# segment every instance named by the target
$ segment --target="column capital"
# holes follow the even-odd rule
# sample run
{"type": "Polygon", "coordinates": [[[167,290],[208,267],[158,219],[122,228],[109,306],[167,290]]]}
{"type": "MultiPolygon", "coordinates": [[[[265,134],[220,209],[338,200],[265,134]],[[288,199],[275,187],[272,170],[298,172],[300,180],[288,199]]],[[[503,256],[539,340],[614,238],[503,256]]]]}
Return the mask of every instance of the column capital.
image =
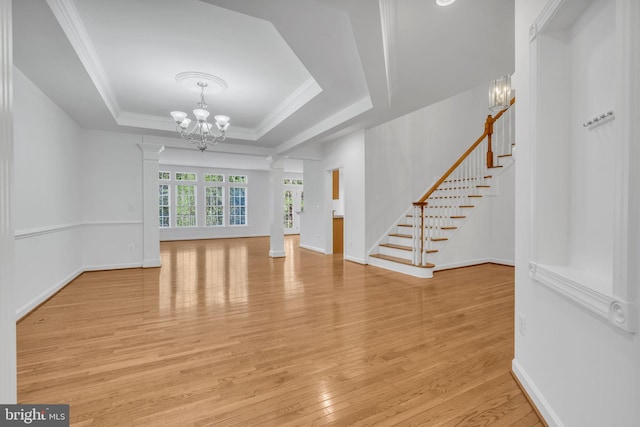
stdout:
{"type": "Polygon", "coordinates": [[[165,149],[165,145],[155,144],[142,142],[137,144],[143,153],[143,160],[159,160],[159,154],[165,149]]]}

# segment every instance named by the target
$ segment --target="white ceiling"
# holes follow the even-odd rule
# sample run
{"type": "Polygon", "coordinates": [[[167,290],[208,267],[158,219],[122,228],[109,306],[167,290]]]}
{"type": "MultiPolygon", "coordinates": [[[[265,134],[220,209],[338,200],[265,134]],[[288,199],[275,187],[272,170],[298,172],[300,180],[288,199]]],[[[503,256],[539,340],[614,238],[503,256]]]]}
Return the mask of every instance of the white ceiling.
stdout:
{"type": "Polygon", "coordinates": [[[447,9],[435,5],[433,0],[14,0],[14,57],[15,65],[67,112],[80,126],[171,138],[167,145],[197,150],[175,138],[169,111],[195,109],[199,95],[174,81],[179,72],[194,71],[216,75],[228,82],[228,90],[207,97],[211,113],[232,116],[228,140],[213,151],[246,154],[301,157],[314,153],[311,144],[328,140],[335,134],[381,123],[514,71],[513,0],[459,0],[447,9]]]}

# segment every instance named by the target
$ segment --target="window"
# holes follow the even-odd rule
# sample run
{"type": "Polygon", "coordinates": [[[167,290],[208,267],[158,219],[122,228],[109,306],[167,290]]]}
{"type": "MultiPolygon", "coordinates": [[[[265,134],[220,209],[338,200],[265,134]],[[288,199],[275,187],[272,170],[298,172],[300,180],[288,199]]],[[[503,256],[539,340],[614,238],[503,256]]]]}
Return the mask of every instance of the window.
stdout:
{"type": "MultiPolygon", "coordinates": [[[[223,191],[223,187],[205,187],[205,198],[206,220],[205,222],[206,226],[224,226],[224,214],[223,191]]],[[[205,179],[206,181],[206,174],[205,179]]]]}
{"type": "Polygon", "coordinates": [[[175,179],[179,181],[196,181],[196,175],[197,174],[193,173],[176,172],[175,175],[175,179]]]}
{"type": "MultiPolygon", "coordinates": [[[[230,187],[229,190],[230,197],[229,200],[229,225],[246,225],[246,197],[247,189],[244,187],[230,187]]],[[[228,178],[231,179],[231,176],[228,178]]]]}
{"type": "Polygon", "coordinates": [[[169,184],[160,184],[159,187],[159,226],[162,228],[170,226],[170,213],[169,190],[169,184]]]}
{"type": "MultiPolygon", "coordinates": [[[[207,228],[237,226],[246,226],[248,222],[247,210],[248,206],[248,174],[240,174],[228,175],[214,169],[196,168],[191,168],[187,166],[167,166],[162,165],[158,175],[159,179],[159,225],[160,229],[181,228],[207,228]]],[[[294,213],[297,208],[296,204],[292,208],[294,213]]],[[[291,184],[295,184],[295,180],[291,180],[291,184]]]]}
{"type": "Polygon", "coordinates": [[[204,174],[204,181],[207,182],[224,182],[224,175],[216,174],[204,174]]]}
{"type": "Polygon", "coordinates": [[[176,227],[194,227],[197,225],[196,220],[196,192],[195,194],[196,186],[194,185],[176,185],[176,227]]]}
{"type": "Polygon", "coordinates": [[[293,208],[293,196],[292,191],[286,190],[284,193],[284,229],[291,229],[294,227],[293,208]]]}

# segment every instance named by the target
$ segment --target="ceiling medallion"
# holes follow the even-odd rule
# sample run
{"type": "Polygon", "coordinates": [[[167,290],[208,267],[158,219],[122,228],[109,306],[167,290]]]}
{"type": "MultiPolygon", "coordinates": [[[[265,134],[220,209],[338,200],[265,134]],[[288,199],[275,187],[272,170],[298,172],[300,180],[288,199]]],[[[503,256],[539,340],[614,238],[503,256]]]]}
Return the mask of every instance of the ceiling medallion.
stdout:
{"type": "Polygon", "coordinates": [[[186,72],[182,72],[176,75],[175,80],[180,84],[189,90],[197,92],[201,91],[200,83],[205,83],[206,94],[215,94],[223,92],[227,90],[228,86],[227,82],[220,77],[210,74],[193,71],[188,71],[186,72]]]}

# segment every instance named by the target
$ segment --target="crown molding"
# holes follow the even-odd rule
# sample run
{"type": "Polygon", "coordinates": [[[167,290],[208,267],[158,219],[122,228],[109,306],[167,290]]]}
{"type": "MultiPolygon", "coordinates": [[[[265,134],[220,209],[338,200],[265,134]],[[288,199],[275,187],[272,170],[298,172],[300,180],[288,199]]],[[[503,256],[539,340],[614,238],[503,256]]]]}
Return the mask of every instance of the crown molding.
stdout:
{"type": "Polygon", "coordinates": [[[117,124],[121,126],[126,126],[167,131],[176,131],[176,123],[169,117],[165,117],[152,115],[148,115],[130,112],[121,112],[116,119],[117,124]]]}
{"type": "Polygon", "coordinates": [[[300,144],[327,131],[373,108],[371,98],[367,95],[359,100],[318,123],[290,139],[276,148],[275,152],[278,154],[284,154],[288,151],[294,148],[300,144]]]}
{"type": "Polygon", "coordinates": [[[261,121],[254,131],[258,139],[264,135],[289,117],[299,109],[323,91],[323,90],[313,77],[310,77],[292,93],[269,114],[261,121]]]}
{"type": "Polygon", "coordinates": [[[46,0],[53,13],[90,77],[95,86],[110,112],[116,121],[120,115],[120,108],[117,102],[115,94],[100,60],[87,32],[76,8],[72,0],[46,0]]]}
{"type": "Polygon", "coordinates": [[[392,61],[391,57],[393,49],[393,46],[396,42],[396,26],[395,3],[391,0],[379,0],[380,17],[381,25],[381,32],[382,36],[386,78],[387,87],[386,88],[389,105],[391,105],[391,99],[392,95],[391,91],[392,77],[392,61]]]}
{"type": "MultiPolygon", "coordinates": [[[[148,115],[130,112],[121,112],[119,116],[116,120],[117,124],[121,126],[126,126],[147,129],[151,129],[172,132],[176,132],[176,123],[169,117],[165,117],[152,115],[148,115]]],[[[254,141],[258,138],[255,131],[249,128],[232,126],[226,134],[228,138],[254,141]]]]}

